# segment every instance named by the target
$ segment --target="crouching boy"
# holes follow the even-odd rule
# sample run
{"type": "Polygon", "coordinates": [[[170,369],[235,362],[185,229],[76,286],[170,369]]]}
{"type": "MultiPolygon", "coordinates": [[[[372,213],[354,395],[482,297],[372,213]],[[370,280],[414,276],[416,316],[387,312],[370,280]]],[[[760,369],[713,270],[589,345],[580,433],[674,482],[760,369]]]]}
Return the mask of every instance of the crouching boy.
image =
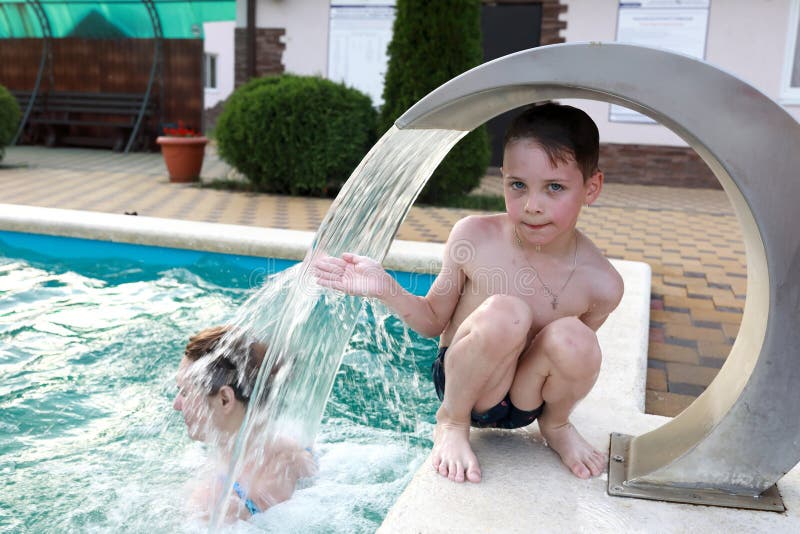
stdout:
{"type": "Polygon", "coordinates": [[[581,209],[598,199],[604,179],[598,167],[599,137],[596,126],[586,113],[573,107],[550,103],[529,107],[514,120],[505,137],[502,175],[506,213],[466,217],[455,224],[446,243],[442,269],[425,298],[407,293],[375,260],[351,254],[323,258],[316,263],[318,284],[351,294],[379,298],[420,335],[440,337],[440,352],[433,366],[433,381],[442,404],[436,413],[432,467],[450,480],[480,482],[481,470],[469,442],[470,427],[520,428],[538,419],[540,432],[565,465],[580,479],[598,475],[605,469],[605,455],[590,445],[570,422],[570,413],[596,382],[602,357],[595,332],[618,305],[624,291],[621,277],[589,238],[575,228],[581,209]]]}

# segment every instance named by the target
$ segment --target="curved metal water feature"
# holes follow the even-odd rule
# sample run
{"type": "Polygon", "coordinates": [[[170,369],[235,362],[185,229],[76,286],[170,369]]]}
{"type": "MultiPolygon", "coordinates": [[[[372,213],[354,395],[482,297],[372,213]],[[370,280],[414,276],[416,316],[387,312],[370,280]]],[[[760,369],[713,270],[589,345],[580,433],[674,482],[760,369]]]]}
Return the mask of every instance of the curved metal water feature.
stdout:
{"type": "Polygon", "coordinates": [[[620,104],[650,116],[674,131],[695,149],[717,176],[735,209],[745,239],[748,273],[747,298],[739,334],[726,363],[708,389],[678,417],[652,432],[634,437],[612,435],[612,454],[622,468],[622,481],[608,480],[611,494],[739,506],[740,502],[716,502],[714,496],[740,495],[743,501],[764,493],[800,460],[800,327],[800,233],[789,229],[800,226],[797,205],[800,194],[800,126],[784,109],[747,83],[701,61],[668,52],[629,45],[592,43],[548,46],[512,54],[476,68],[448,82],[421,100],[395,122],[398,128],[471,130],[494,116],[522,105],[555,98],[584,98],[620,104]],[[705,489],[710,496],[698,498],[705,489]]]}

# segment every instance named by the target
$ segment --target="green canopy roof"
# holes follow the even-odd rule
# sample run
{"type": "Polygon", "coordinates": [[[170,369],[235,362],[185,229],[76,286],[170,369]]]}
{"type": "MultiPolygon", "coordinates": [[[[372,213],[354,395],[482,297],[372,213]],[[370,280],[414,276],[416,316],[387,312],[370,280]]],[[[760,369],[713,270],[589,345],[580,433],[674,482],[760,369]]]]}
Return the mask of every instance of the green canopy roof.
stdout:
{"type": "Polygon", "coordinates": [[[234,21],[236,16],[236,0],[154,0],[150,3],[139,0],[1,0],[0,5],[0,38],[41,38],[46,35],[37,13],[39,5],[50,29],[50,36],[54,38],[75,37],[100,39],[119,38],[154,38],[154,30],[146,3],[154,5],[165,38],[203,38],[203,22],[222,21],[234,21]]]}

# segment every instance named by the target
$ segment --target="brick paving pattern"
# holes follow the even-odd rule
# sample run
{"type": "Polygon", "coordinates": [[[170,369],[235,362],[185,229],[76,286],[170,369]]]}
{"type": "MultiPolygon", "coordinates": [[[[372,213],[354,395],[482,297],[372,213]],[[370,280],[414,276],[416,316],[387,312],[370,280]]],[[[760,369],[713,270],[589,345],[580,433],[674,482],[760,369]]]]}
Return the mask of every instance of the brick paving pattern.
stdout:
{"type": "MultiPolygon", "coordinates": [[[[653,271],[646,407],[647,413],[674,416],[686,407],[711,382],[726,359],[738,331],[746,294],[746,267],[744,247],[738,222],[724,192],[719,190],[613,184],[606,185],[599,201],[581,214],[578,226],[610,257],[647,262],[653,271]]],[[[221,191],[190,184],[169,184],[160,154],[115,154],[107,151],[76,149],[47,149],[39,147],[11,147],[0,167],[0,203],[20,204],[115,213],[133,212],[146,216],[316,231],[330,204],[329,200],[221,191]]],[[[414,206],[396,235],[400,239],[443,243],[456,220],[475,212],[470,210],[414,206]]],[[[217,159],[211,147],[204,164],[203,180],[236,177],[226,165],[217,159]]],[[[502,194],[500,178],[487,175],[478,191],[483,194],[502,194]]]]}

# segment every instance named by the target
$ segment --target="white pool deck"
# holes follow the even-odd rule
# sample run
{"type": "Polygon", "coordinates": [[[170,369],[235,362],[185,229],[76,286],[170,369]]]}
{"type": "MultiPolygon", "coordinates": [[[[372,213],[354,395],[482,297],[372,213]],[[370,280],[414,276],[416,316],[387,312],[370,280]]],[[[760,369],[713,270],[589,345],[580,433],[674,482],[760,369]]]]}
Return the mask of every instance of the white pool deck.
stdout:
{"type": "MultiPolygon", "coordinates": [[[[483,478],[481,484],[455,484],[441,477],[425,462],[388,514],[379,533],[544,532],[800,532],[800,469],[795,468],[777,483],[787,509],[786,513],[760,512],[611,497],[606,494],[606,475],[584,481],[573,477],[544,443],[535,425],[531,429],[514,431],[474,430],[471,442],[482,464],[483,478]]],[[[25,232],[246,255],[302,260],[313,239],[313,233],[210,223],[0,204],[0,230],[25,232]]],[[[644,409],[650,294],[650,267],[643,263],[613,260],[625,282],[625,295],[620,305],[598,333],[605,358],[596,387],[574,412],[573,423],[594,446],[607,451],[610,432],[638,435],[664,424],[669,418],[642,413],[644,409]]],[[[442,244],[395,241],[384,263],[388,268],[413,272],[436,272],[442,255],[442,244]]]]}

